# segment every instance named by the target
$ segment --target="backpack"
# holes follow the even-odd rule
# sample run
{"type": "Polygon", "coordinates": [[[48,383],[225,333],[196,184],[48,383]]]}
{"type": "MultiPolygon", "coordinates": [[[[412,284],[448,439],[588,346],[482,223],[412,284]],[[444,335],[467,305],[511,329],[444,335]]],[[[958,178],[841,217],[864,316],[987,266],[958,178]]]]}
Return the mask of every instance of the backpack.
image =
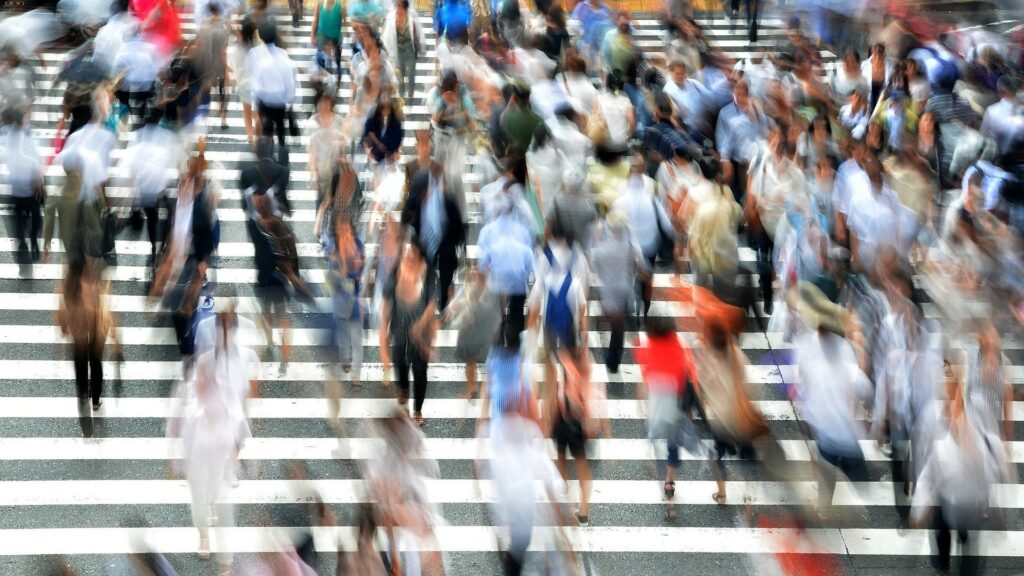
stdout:
{"type": "MultiPolygon", "coordinates": [[[[549,286],[544,318],[545,329],[562,343],[572,343],[573,339],[575,326],[573,309],[569,301],[569,292],[573,281],[572,270],[575,259],[575,251],[571,251],[567,273],[562,283],[556,290],[549,286]]],[[[551,266],[555,264],[554,254],[547,245],[544,249],[544,254],[551,266]]]]}

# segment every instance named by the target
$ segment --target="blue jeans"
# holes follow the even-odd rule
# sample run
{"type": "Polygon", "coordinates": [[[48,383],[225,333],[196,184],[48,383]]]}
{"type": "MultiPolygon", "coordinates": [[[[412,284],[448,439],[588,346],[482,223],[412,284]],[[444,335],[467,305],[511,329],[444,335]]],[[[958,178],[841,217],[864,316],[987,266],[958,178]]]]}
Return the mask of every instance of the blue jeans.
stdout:
{"type": "Polygon", "coordinates": [[[642,137],[644,128],[653,123],[647,109],[642,89],[631,83],[624,84],[624,90],[629,98],[633,106],[636,120],[636,137],[642,137]]]}

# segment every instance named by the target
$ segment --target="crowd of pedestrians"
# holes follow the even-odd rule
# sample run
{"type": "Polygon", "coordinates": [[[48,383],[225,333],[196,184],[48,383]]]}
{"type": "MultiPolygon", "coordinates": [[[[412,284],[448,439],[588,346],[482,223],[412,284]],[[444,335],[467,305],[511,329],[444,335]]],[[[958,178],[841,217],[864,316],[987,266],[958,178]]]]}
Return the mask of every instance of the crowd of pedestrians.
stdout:
{"type": "MultiPolygon", "coordinates": [[[[786,390],[813,444],[817,498],[787,512],[800,527],[831,520],[837,480],[868,481],[867,453],[880,450],[890,462],[895,496],[908,525],[935,527],[937,569],[948,570],[953,531],[961,545],[961,574],[977,573],[974,531],[1001,521],[989,504],[992,485],[1015,481],[1010,449],[1013,393],[1000,337],[1019,333],[1024,314],[1024,121],[1021,37],[945,27],[877,1],[853,12],[812,6],[785,16],[785,41],[765,57],[732,60],[706,37],[686,0],[665,0],[657,51],[646,51],[629,14],[598,1],[437,0],[430,20],[409,0],[288,2],[294,25],[311,16],[311,61],[293,61],[288,37],[265,0],[242,6],[217,0],[196,1],[194,35],[184,36],[170,0],[118,0],[72,55],[60,77],[65,87],[53,159],[44,157],[34,136],[33,42],[6,41],[2,93],[3,137],[19,263],[59,260],[66,266],[56,323],[72,343],[83,435],[93,436],[91,414],[102,406],[104,349],[117,330],[103,270],[117,263],[114,239],[123,221],[146,231],[151,246],[149,296],[172,320],[184,368],[167,434],[182,439],[183,459],[170,468],[189,483],[201,555],[211,554],[211,530],[235,523],[228,491],[239,476],[259,477],[239,465],[238,453],[251,433],[247,401],[259,394],[259,382],[287,373],[293,353],[289,314],[302,309],[327,317],[330,350],[324,384],[331,430],[344,437],[343,396],[367,382],[363,364],[376,353],[396,401],[394,415],[369,428],[387,448],[363,467],[368,504],[359,510],[357,548],[338,566],[352,574],[443,574],[434,528],[444,521],[425,490],[437,469],[424,452],[440,329],[457,331],[456,356],[465,366],[465,399],[481,398],[477,434],[492,447],[478,472],[494,481],[493,519],[503,530],[501,564],[508,575],[540,562],[552,574],[569,574],[577,558],[561,539],[531,543],[535,525],[589,525],[592,470],[586,457],[597,437],[610,437],[605,387],[635,362],[669,522],[673,518],[681,451],[706,461],[718,488],[706,498],[720,505],[743,501],[726,489],[726,458],[748,459],[772,479],[789,486],[803,463],[787,454],[757,402],[740,336],[758,330],[792,350],[796,376],[786,390]],[[256,313],[252,320],[235,310],[236,290],[216,281],[221,207],[241,207],[254,254],[256,313]],[[244,108],[244,140],[253,150],[231,198],[206,148],[236,102],[244,108]],[[289,193],[296,152],[305,152],[316,206],[313,226],[294,218],[289,193]],[[116,168],[128,175],[133,198],[122,207],[107,192],[115,151],[125,137],[130,143],[116,168]],[[260,334],[280,374],[260,369],[260,334]],[[408,127],[406,110],[425,108],[428,124],[408,127]],[[319,243],[323,259],[300,257],[301,243],[319,243]],[[695,317],[695,337],[684,336],[677,316],[695,317]],[[48,161],[62,168],[63,177],[43,180],[48,161]],[[431,25],[438,39],[431,59],[424,38],[431,25]],[[547,438],[555,447],[555,462],[541,455],[547,438]],[[309,282],[313,268],[323,271],[323,284],[309,282]],[[380,339],[363,349],[371,328],[380,339]]],[[[296,545],[260,573],[312,574],[309,548],[296,545]]],[[[757,0],[744,3],[751,47],[765,40],[757,0]]],[[[334,522],[322,503],[310,522],[334,522]]],[[[218,554],[221,574],[232,571],[231,554],[218,554]]],[[[725,14],[739,23],[739,1],[732,1],[725,14]]]]}

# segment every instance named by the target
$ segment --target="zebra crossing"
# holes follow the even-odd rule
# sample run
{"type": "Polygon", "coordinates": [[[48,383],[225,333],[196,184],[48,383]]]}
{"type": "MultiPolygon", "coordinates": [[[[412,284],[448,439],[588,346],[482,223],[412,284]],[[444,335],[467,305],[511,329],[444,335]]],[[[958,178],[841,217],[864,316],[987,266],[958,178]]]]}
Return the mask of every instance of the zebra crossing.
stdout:
{"type": "MultiPolygon", "coordinates": [[[[213,574],[216,564],[197,559],[198,535],[191,522],[187,484],[168,479],[166,461],[180,454],[180,445],[164,436],[173,388],[182,374],[171,323],[146,299],[148,241],[125,230],[117,242],[118,265],[107,270],[126,363],[103,365],[108,379],[104,405],[95,414],[97,438],[86,442],[80,436],[71,362],[60,347],[63,340],[52,319],[60,298],[53,292],[62,275],[60,242],[54,243],[55,263],[34,265],[30,272],[17,263],[9,222],[4,218],[0,254],[0,574],[42,574],[56,556],[65,556],[81,575],[115,573],[125,553],[153,550],[166,554],[181,574],[213,574]]],[[[676,490],[677,520],[666,523],[660,482],[655,480],[653,447],[646,438],[644,403],[638,399],[639,370],[628,355],[618,374],[608,374],[600,360],[609,338],[595,298],[590,304],[589,344],[597,359],[592,377],[604,394],[598,412],[608,419],[611,436],[594,440],[590,456],[594,477],[590,526],[566,532],[589,574],[760,573],[763,556],[792,550],[836,555],[848,574],[928,574],[929,531],[905,528],[893,506],[907,503],[892,485],[889,462],[874,441],[863,440],[870,482],[838,484],[833,517],[796,538],[793,529],[758,526],[744,512],[768,516],[788,506],[814,502],[817,488],[810,463],[815,451],[788,396],[788,386],[797,381],[790,347],[778,333],[764,333],[750,317],[739,342],[749,359],[747,386],[791,464],[794,483],[785,485],[765,480],[759,467],[731,457],[725,461],[728,499],[723,507],[712,502],[713,478],[704,461],[684,453],[676,490]]],[[[244,555],[280,550],[282,540],[304,528],[300,510],[314,491],[335,510],[339,526],[311,528],[324,567],[333,566],[333,552],[356,547],[351,526],[357,506],[365,500],[358,464],[377,455],[381,444],[366,433],[366,424],[393,411],[395,402],[380,370],[376,330],[366,330],[363,386],[346,389],[340,410],[347,432],[340,440],[328,426],[323,396],[325,332],[322,299],[292,315],[292,360],[284,371],[277,362],[262,362],[260,393],[249,405],[253,434],[238,454],[244,470],[228,498],[237,505],[237,526],[214,535],[213,549],[239,553],[234,574],[246,574],[244,555]],[[288,465],[301,461],[307,466],[309,481],[292,480],[288,465]]],[[[437,546],[446,552],[449,574],[499,574],[496,538],[487,506],[495,494],[490,482],[475,480],[473,461],[493,455],[488,444],[474,439],[479,400],[464,400],[465,371],[455,359],[455,332],[442,329],[437,338],[438,359],[430,365],[424,428],[427,454],[438,461],[440,475],[427,486],[447,523],[437,529],[437,546]]],[[[228,105],[228,129],[221,130],[213,119],[207,132],[209,175],[223,183],[222,235],[215,281],[239,287],[238,310],[249,315],[259,310],[250,290],[255,274],[237,187],[240,163],[250,159],[238,101],[228,105]]],[[[1003,484],[995,489],[992,505],[1003,524],[979,532],[979,550],[992,574],[1010,574],[1024,562],[1024,486],[1003,484]]],[[[312,235],[316,199],[304,146],[292,141],[290,199],[306,279],[321,285],[320,250],[312,235]]],[[[736,59],[758,57],[785,39],[781,20],[764,18],[761,43],[751,51],[743,30],[717,15],[698,19],[710,41],[736,59]]],[[[429,125],[422,99],[436,81],[435,37],[423,13],[427,54],[417,63],[416,96],[405,108],[407,134],[429,125]]],[[[697,326],[692,306],[668,301],[669,274],[656,274],[653,315],[677,317],[680,331],[693,343],[697,326]]],[[[46,155],[60,111],[61,95],[46,91],[33,107],[32,125],[46,155]]],[[[276,16],[284,45],[300,67],[313,57],[308,42],[310,15],[294,30],[284,14],[276,16]]],[[[487,160],[470,154],[465,175],[471,229],[479,223],[478,190],[487,160]]],[[[639,47],[652,54],[665,48],[659,22],[642,16],[635,21],[639,47]]],[[[1013,403],[1015,438],[1009,445],[1010,460],[1024,472],[1024,402],[1013,403]]],[[[1024,342],[1006,340],[1014,385],[1024,382],[1024,342]]],[[[113,169],[108,196],[122,206],[132,197],[124,171],[113,169]]],[[[47,90],[66,54],[47,52],[40,85],[47,90]]],[[[61,168],[50,166],[45,177],[52,194],[61,181],[61,168]]],[[[267,345],[263,333],[246,334],[244,342],[262,351],[267,345]]],[[[196,30],[189,13],[182,13],[186,35],[196,30]]],[[[403,155],[413,154],[414,137],[403,142],[403,155]]],[[[312,90],[300,84],[299,97],[308,100],[312,90]]],[[[341,94],[350,89],[350,77],[342,76],[341,94]]],[[[741,259],[752,263],[754,254],[742,248],[741,259]]],[[[475,261],[479,252],[470,245],[466,257],[475,261]]],[[[544,525],[537,532],[551,536],[552,528],[544,525]]],[[[572,481],[570,499],[579,490],[572,481]]],[[[348,113],[344,99],[337,110],[348,113]]]]}

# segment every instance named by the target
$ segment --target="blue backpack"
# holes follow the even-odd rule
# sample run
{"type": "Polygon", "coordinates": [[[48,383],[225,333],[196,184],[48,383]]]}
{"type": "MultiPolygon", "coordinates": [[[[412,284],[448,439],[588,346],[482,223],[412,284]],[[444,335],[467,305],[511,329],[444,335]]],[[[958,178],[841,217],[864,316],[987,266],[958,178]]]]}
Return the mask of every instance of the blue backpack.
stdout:
{"type": "MultiPolygon", "coordinates": [[[[574,331],[575,326],[573,310],[568,297],[570,288],[573,281],[572,270],[575,258],[575,250],[571,253],[565,278],[557,291],[549,287],[545,311],[544,322],[547,331],[562,343],[573,343],[574,331]]],[[[545,246],[544,254],[550,264],[554,266],[556,262],[550,247],[545,246]]]]}

